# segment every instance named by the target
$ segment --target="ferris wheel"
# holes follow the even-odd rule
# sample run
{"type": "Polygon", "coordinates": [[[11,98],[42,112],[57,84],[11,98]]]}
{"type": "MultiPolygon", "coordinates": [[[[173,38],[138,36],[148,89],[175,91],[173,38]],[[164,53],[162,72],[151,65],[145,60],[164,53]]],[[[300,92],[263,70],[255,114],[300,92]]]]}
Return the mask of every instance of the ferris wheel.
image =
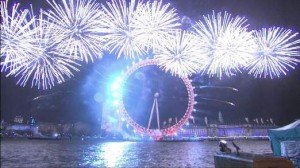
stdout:
{"type": "Polygon", "coordinates": [[[194,93],[191,81],[188,77],[175,77],[170,74],[167,74],[158,67],[158,60],[152,59],[148,59],[135,64],[124,73],[122,79],[122,86],[128,91],[120,96],[118,107],[118,111],[121,117],[124,119],[134,128],[135,132],[143,134],[147,134],[159,140],[163,135],[164,136],[174,135],[188,120],[193,112],[194,102],[194,93]],[[154,82],[147,79],[147,74],[157,74],[150,77],[154,82]],[[156,86],[151,88],[146,87],[149,85],[156,86]],[[168,112],[170,116],[172,110],[171,118],[168,118],[168,112]],[[138,83],[139,81],[143,81],[143,83],[138,83]],[[144,73],[139,71],[147,71],[144,73]],[[169,119],[173,120],[171,123],[169,119]],[[160,78],[158,79],[152,79],[154,78],[160,78]],[[174,110],[177,114],[174,114],[174,110]],[[143,117],[143,120],[139,119],[143,117]],[[179,92],[181,93],[174,93],[179,92]]]}

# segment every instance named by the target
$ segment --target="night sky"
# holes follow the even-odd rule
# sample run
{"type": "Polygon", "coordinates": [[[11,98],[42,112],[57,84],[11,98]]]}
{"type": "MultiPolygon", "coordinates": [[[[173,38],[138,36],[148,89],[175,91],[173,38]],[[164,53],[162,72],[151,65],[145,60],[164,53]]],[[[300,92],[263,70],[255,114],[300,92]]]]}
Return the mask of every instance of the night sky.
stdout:
{"type": "MultiPolygon", "coordinates": [[[[73,122],[80,121],[96,123],[101,114],[102,104],[96,101],[93,97],[97,94],[104,99],[108,96],[107,90],[107,86],[110,82],[112,76],[124,69],[128,64],[128,60],[117,59],[115,55],[105,53],[104,58],[93,63],[85,64],[80,68],[80,72],[74,73],[75,76],[64,83],[60,85],[55,86],[50,90],[38,90],[29,86],[23,87],[15,85],[17,78],[11,77],[6,78],[4,73],[1,73],[1,119],[7,121],[11,120],[17,115],[22,115],[27,117],[31,114],[37,117],[39,121],[64,122],[73,122]]],[[[216,78],[206,79],[205,85],[216,86],[226,86],[238,88],[238,92],[227,91],[215,89],[210,89],[202,91],[203,97],[217,98],[230,101],[236,104],[234,107],[218,103],[201,101],[197,107],[199,110],[199,116],[206,116],[217,119],[218,112],[222,111],[225,121],[230,122],[235,122],[244,121],[244,117],[255,118],[273,118],[278,125],[283,125],[293,121],[300,116],[300,68],[298,65],[295,70],[291,70],[288,75],[277,79],[257,79],[244,73],[233,77],[220,80],[216,78]]],[[[164,1],[162,2],[170,2],[172,7],[176,8],[180,16],[185,16],[192,21],[200,19],[202,15],[211,14],[212,10],[219,11],[226,11],[234,15],[245,16],[248,20],[251,29],[258,29],[266,27],[277,26],[291,29],[296,32],[300,32],[300,0],[204,0],[174,0],[164,1]]],[[[29,7],[30,2],[36,11],[41,7],[45,9],[48,7],[46,1],[28,0],[20,0],[21,6],[29,7]]]]}

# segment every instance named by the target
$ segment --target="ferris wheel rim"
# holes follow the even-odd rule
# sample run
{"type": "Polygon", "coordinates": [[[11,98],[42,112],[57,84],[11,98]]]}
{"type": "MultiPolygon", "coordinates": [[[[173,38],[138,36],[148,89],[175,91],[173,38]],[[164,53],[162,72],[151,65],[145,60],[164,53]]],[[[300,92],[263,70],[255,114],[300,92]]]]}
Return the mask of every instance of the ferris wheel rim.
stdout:
{"type": "MultiPolygon", "coordinates": [[[[142,126],[132,119],[132,118],[128,113],[125,107],[125,105],[123,101],[123,95],[121,96],[119,105],[118,106],[118,110],[122,118],[123,118],[133,127],[136,132],[148,134],[152,136],[163,135],[172,135],[178,131],[188,120],[189,119],[194,108],[194,93],[192,84],[190,79],[186,76],[184,77],[179,77],[183,82],[187,91],[188,97],[188,104],[185,112],[182,118],[175,124],[170,127],[161,129],[149,129],[145,127],[142,126]]],[[[149,59],[138,62],[131,67],[124,73],[123,74],[123,83],[125,83],[130,76],[139,69],[148,66],[154,65],[159,67],[159,61],[155,59],[149,59]]]]}

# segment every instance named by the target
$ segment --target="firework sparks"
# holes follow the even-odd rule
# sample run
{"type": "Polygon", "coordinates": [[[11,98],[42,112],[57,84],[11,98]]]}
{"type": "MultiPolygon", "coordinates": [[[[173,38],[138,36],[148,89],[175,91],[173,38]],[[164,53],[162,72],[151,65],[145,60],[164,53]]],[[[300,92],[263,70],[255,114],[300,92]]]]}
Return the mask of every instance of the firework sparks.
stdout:
{"type": "Polygon", "coordinates": [[[156,48],[160,46],[159,41],[163,38],[171,31],[175,30],[180,25],[179,20],[180,19],[177,15],[176,11],[174,8],[170,8],[170,4],[169,3],[164,5],[163,6],[162,1],[155,1],[152,3],[148,1],[143,7],[142,10],[142,17],[137,17],[137,18],[134,23],[134,27],[140,30],[144,31],[137,37],[140,42],[145,46],[155,50],[156,48]]]}
{"type": "Polygon", "coordinates": [[[60,29],[57,28],[56,25],[49,22],[43,19],[43,15],[41,13],[39,19],[35,20],[33,27],[36,31],[32,38],[35,40],[34,45],[38,48],[29,59],[11,72],[13,74],[17,77],[21,76],[20,77],[17,83],[24,87],[31,79],[31,87],[35,86],[39,89],[46,89],[50,88],[56,84],[64,82],[66,77],[70,78],[73,75],[71,71],[72,70],[80,71],[75,67],[80,65],[69,58],[68,54],[65,54],[60,51],[56,50],[55,39],[58,37],[53,38],[59,34],[60,29]]]}
{"type": "Polygon", "coordinates": [[[111,52],[117,52],[118,59],[122,54],[126,57],[132,58],[142,55],[146,53],[146,47],[140,44],[136,37],[144,31],[142,30],[138,29],[133,26],[136,19],[142,16],[141,14],[143,3],[142,5],[141,1],[132,0],[128,5],[125,0],[113,0],[110,2],[106,2],[107,6],[102,5],[103,10],[105,14],[101,22],[103,29],[104,38],[106,39],[106,45],[111,52]]]}
{"type": "Polygon", "coordinates": [[[253,38],[252,33],[247,31],[247,25],[245,25],[246,19],[238,16],[234,18],[226,12],[222,16],[221,12],[217,14],[213,13],[212,15],[204,16],[204,21],[200,21],[196,23],[193,27],[196,32],[200,37],[202,39],[201,48],[205,54],[202,55],[207,61],[201,69],[202,73],[206,73],[210,76],[217,76],[221,79],[224,73],[227,76],[231,76],[236,74],[237,72],[241,72],[241,68],[245,66],[248,60],[252,57],[255,52],[256,48],[254,37],[253,38]]]}
{"type": "Polygon", "coordinates": [[[161,67],[166,71],[170,71],[172,75],[177,75],[183,77],[191,74],[197,72],[202,65],[204,61],[198,56],[202,54],[201,53],[198,46],[199,40],[195,34],[179,30],[173,33],[165,38],[161,44],[163,44],[155,51],[154,55],[155,59],[159,60],[159,66],[161,67]]]}
{"type": "Polygon", "coordinates": [[[60,5],[53,0],[46,0],[52,6],[53,10],[44,13],[49,17],[50,21],[56,24],[63,32],[57,36],[63,36],[61,41],[61,37],[57,41],[57,47],[61,49],[64,52],[68,51],[71,57],[77,59],[79,58],[87,63],[89,59],[93,62],[95,57],[98,58],[102,58],[103,46],[103,40],[100,35],[101,31],[101,25],[100,23],[103,15],[99,4],[93,1],[89,0],[62,0],[62,5],[60,5]]]}
{"type": "Polygon", "coordinates": [[[300,45],[300,40],[295,38],[299,33],[292,33],[292,30],[286,29],[273,27],[268,29],[265,28],[259,31],[255,31],[255,35],[258,46],[258,50],[256,55],[249,63],[247,67],[248,73],[260,78],[264,77],[265,78],[269,77],[272,79],[275,77],[279,77],[282,75],[286,75],[290,68],[294,69],[296,65],[300,62],[300,51],[299,53],[300,45]]]}
{"type": "Polygon", "coordinates": [[[1,5],[1,53],[0,58],[1,56],[1,71],[6,71],[10,73],[16,68],[24,62],[25,62],[29,59],[32,52],[36,50],[35,46],[33,44],[34,40],[31,36],[36,32],[29,27],[34,23],[34,19],[29,16],[29,10],[25,10],[21,11],[18,10],[19,4],[14,4],[12,8],[12,12],[10,14],[8,11],[7,1],[0,1],[1,5]]]}

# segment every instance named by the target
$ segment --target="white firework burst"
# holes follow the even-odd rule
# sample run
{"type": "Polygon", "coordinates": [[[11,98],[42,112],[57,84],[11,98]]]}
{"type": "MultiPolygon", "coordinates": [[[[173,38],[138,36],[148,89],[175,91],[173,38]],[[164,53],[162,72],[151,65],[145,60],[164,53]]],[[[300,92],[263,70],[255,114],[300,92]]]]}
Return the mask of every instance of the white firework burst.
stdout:
{"type": "Polygon", "coordinates": [[[289,69],[294,69],[296,65],[300,62],[300,39],[295,38],[299,33],[293,33],[292,30],[275,27],[270,28],[263,28],[262,30],[254,32],[258,46],[257,54],[251,60],[246,68],[248,71],[248,73],[260,78],[264,77],[265,78],[269,77],[272,79],[275,77],[279,77],[282,75],[286,75],[289,69]]]}
{"type": "Polygon", "coordinates": [[[137,36],[143,31],[134,27],[134,23],[138,17],[142,17],[142,9],[143,4],[137,0],[133,0],[128,3],[124,0],[113,0],[110,2],[106,2],[106,5],[101,5],[105,15],[101,21],[104,38],[106,39],[105,46],[107,46],[110,52],[114,52],[117,53],[118,59],[122,54],[126,57],[132,58],[142,55],[146,53],[146,48],[137,40],[137,36]]]}
{"type": "Polygon", "coordinates": [[[35,86],[39,89],[50,89],[56,84],[64,82],[65,78],[69,78],[73,76],[72,70],[79,71],[76,67],[79,66],[73,59],[70,59],[68,53],[65,54],[60,51],[56,49],[57,34],[59,34],[60,29],[54,24],[48,21],[43,19],[43,15],[41,12],[39,19],[35,20],[33,27],[36,31],[32,38],[35,40],[34,44],[37,48],[33,54],[30,59],[23,63],[11,72],[13,74],[17,77],[19,77],[17,84],[24,86],[31,80],[31,87],[35,86]]]}
{"type": "Polygon", "coordinates": [[[223,14],[220,12],[215,15],[214,11],[212,15],[204,16],[204,21],[198,21],[194,27],[193,25],[194,31],[199,35],[202,40],[201,49],[205,54],[200,56],[205,57],[206,61],[201,71],[202,73],[206,73],[210,76],[216,76],[220,78],[224,75],[229,76],[235,75],[237,72],[241,72],[241,70],[246,64],[248,60],[252,57],[255,52],[256,48],[255,41],[252,33],[247,31],[246,19],[238,16],[234,18],[226,12],[223,14]]]}
{"type": "Polygon", "coordinates": [[[32,54],[32,52],[36,50],[35,46],[33,44],[34,40],[32,36],[36,31],[30,27],[33,25],[34,19],[29,15],[30,11],[26,9],[22,11],[18,10],[19,5],[18,3],[14,4],[12,8],[10,14],[9,11],[7,1],[0,1],[1,5],[1,50],[0,54],[1,60],[1,71],[7,71],[10,75],[12,71],[24,62],[28,60],[32,54]]]}
{"type": "Polygon", "coordinates": [[[193,33],[179,30],[178,30],[162,39],[161,47],[157,48],[154,52],[154,58],[159,61],[159,66],[166,71],[168,71],[172,74],[180,77],[184,77],[192,74],[197,72],[204,62],[201,57],[198,56],[202,54],[199,48],[200,39],[193,33]]]}
{"type": "Polygon", "coordinates": [[[138,29],[142,32],[141,34],[137,36],[138,40],[142,44],[150,49],[155,49],[160,46],[159,41],[171,31],[175,30],[176,28],[177,30],[180,25],[179,19],[180,21],[180,19],[177,14],[175,9],[170,7],[170,4],[162,4],[162,1],[157,1],[155,0],[154,2],[150,2],[148,1],[144,6],[143,4],[142,12],[141,16],[136,18],[136,19],[133,24],[133,27],[138,29]]]}
{"type": "Polygon", "coordinates": [[[62,0],[62,5],[58,4],[55,0],[46,0],[52,6],[53,10],[44,13],[47,15],[51,22],[55,23],[62,31],[61,34],[58,34],[57,47],[64,51],[62,52],[68,51],[71,57],[77,59],[79,58],[87,63],[90,59],[93,63],[94,58],[101,58],[103,54],[103,40],[101,37],[101,28],[100,24],[102,16],[103,16],[99,4],[94,1],[90,0],[62,0]]]}

